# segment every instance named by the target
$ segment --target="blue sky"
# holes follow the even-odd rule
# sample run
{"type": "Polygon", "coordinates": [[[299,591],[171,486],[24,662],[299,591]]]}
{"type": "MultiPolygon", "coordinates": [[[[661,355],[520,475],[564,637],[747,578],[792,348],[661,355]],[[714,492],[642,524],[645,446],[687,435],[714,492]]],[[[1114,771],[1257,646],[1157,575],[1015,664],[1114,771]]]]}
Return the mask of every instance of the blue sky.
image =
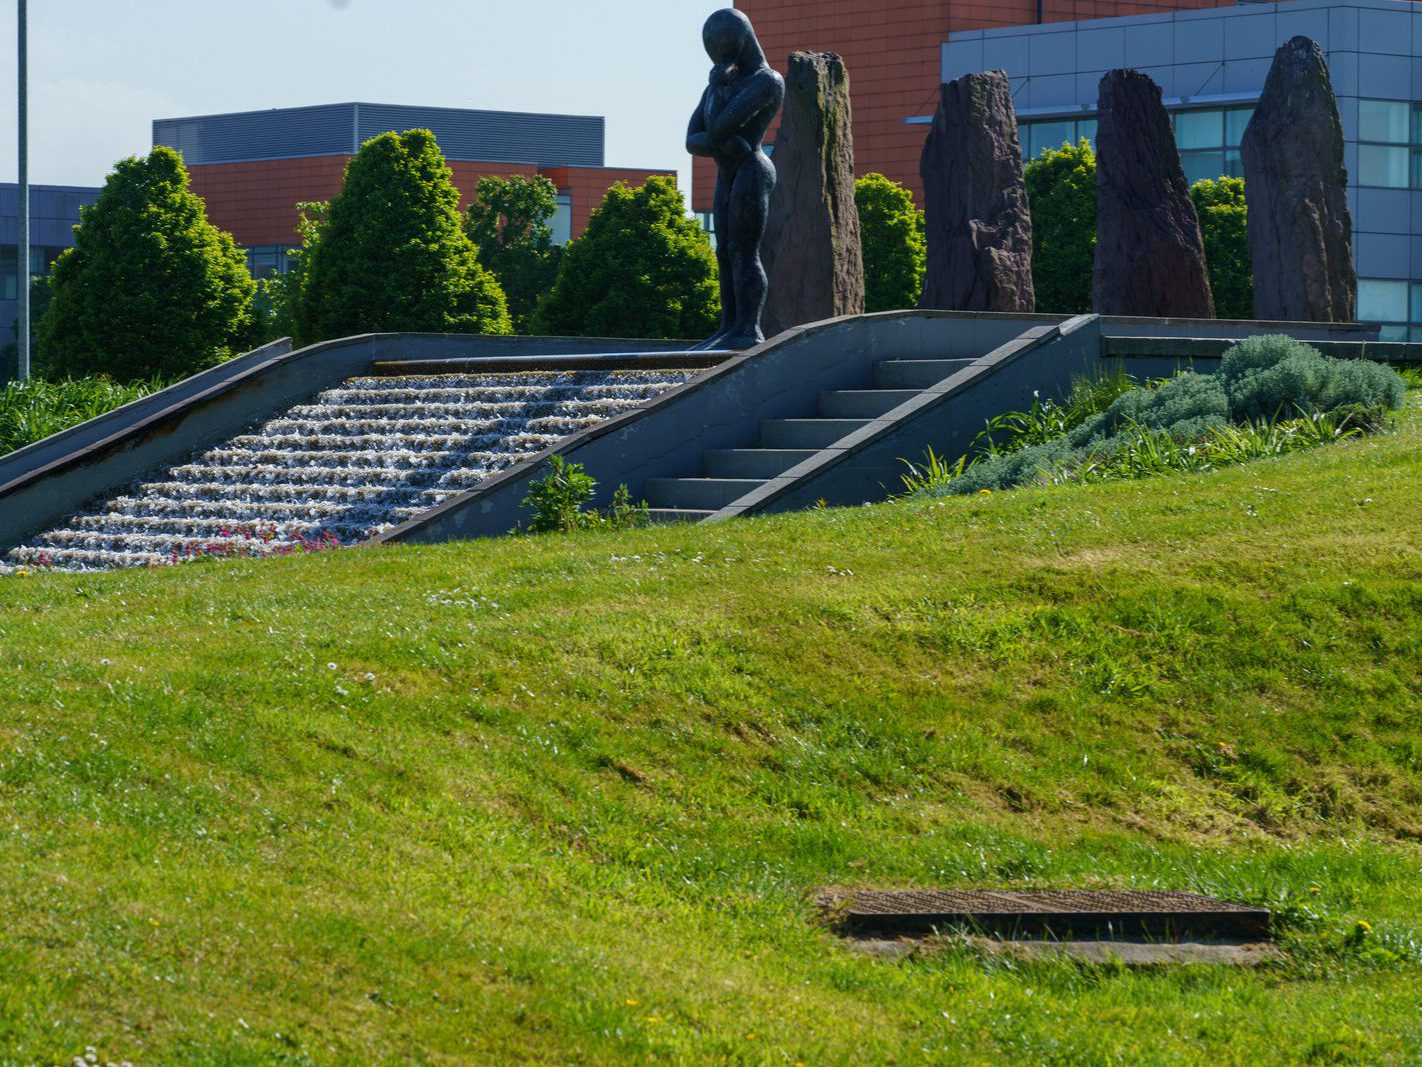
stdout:
{"type": "MultiPolygon", "coordinates": [[[[686,189],[690,164],[681,147],[686,123],[710,66],[700,46],[701,22],[726,0],[496,0],[35,0],[30,0],[31,180],[40,183],[98,185],[115,160],[150,148],[152,118],[355,100],[410,104],[605,115],[607,119],[607,161],[610,166],[679,167],[686,189]]],[[[15,0],[0,2],[0,181],[16,178],[15,0]]]]}

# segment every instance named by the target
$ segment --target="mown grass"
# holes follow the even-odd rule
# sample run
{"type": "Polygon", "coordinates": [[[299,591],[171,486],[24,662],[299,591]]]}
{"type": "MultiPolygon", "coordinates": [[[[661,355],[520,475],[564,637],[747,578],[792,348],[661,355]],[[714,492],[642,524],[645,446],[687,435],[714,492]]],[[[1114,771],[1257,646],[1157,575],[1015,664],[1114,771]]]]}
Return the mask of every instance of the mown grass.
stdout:
{"type": "Polygon", "coordinates": [[[1217,472],[819,512],[720,525],[516,539],[96,575],[43,574],[0,581],[0,1064],[64,1062],[87,1046],[138,1065],[390,1062],[1093,1063],[1415,1062],[1422,1044],[1422,708],[1422,409],[1414,392],[1395,432],[1217,472]],[[1058,963],[985,962],[952,947],[899,962],[857,956],[817,923],[812,897],[822,886],[1185,887],[1274,905],[1283,918],[1285,959],[1255,972],[1200,965],[1158,972],[1058,963]]]}
{"type": "Polygon", "coordinates": [[[156,391],[166,384],[159,380],[129,384],[117,383],[104,378],[51,381],[35,378],[23,383],[15,381],[0,385],[0,455],[16,450],[156,391]]]}

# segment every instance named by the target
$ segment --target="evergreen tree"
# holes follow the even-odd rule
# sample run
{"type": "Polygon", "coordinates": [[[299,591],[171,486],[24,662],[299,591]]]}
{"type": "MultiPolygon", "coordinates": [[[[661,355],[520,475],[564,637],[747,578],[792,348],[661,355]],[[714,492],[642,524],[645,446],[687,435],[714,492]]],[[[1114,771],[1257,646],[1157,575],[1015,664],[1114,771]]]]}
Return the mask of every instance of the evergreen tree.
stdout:
{"type": "Polygon", "coordinates": [[[1097,214],[1096,159],[1090,143],[1084,139],[1075,145],[1065,144],[1059,149],[1046,151],[1026,164],[1024,176],[1032,215],[1033,245],[1032,271],[1038,311],[1049,313],[1078,314],[1092,310],[1092,290],[1097,214]]]}
{"type": "Polygon", "coordinates": [[[189,179],[180,155],[169,147],[157,147],[145,158],[132,157],[119,162],[93,205],[82,209],[74,247],[65,251],[55,263],[51,277],[51,300],[38,329],[43,371],[49,377],[105,374],[122,381],[188,375],[245,349],[253,331],[252,299],[256,287],[232,238],[207,222],[203,201],[188,189],[189,179]]]}
{"type": "Polygon", "coordinates": [[[511,326],[505,297],[496,280],[480,265],[476,247],[463,229],[458,194],[432,132],[412,129],[401,134],[385,133],[365,143],[347,166],[343,189],[330,203],[324,222],[307,239],[302,256],[300,285],[293,316],[298,342],[304,345],[325,339],[369,332],[429,332],[509,333],[511,326]]]}
{"type": "Polygon", "coordinates": [[[923,212],[914,207],[912,191],[878,173],[870,173],[856,180],[855,200],[859,215],[865,282],[865,312],[876,312],[917,307],[921,293],[926,261],[923,212]]]}
{"type": "Polygon", "coordinates": [[[719,296],[716,260],[706,233],[687,215],[681,195],[671,177],[654,176],[636,190],[619,183],[610,188],[583,236],[571,243],[562,258],[555,286],[535,314],[536,331],[556,335],[649,338],[702,338],[712,333],[719,324],[719,296]]]}
{"type": "Polygon", "coordinates": [[[1253,315],[1252,266],[1248,249],[1247,216],[1243,179],[1223,176],[1215,180],[1202,180],[1192,184],[1191,193],[1199,219],[1210,282],[1218,317],[1224,319],[1250,319],[1253,315]]]}
{"type": "Polygon", "coordinates": [[[545,177],[514,176],[507,178],[481,177],[466,217],[466,231],[477,246],[481,263],[496,276],[506,295],[515,333],[529,333],[538,300],[553,288],[563,248],[553,244],[549,221],[557,211],[557,187],[545,177]]]}

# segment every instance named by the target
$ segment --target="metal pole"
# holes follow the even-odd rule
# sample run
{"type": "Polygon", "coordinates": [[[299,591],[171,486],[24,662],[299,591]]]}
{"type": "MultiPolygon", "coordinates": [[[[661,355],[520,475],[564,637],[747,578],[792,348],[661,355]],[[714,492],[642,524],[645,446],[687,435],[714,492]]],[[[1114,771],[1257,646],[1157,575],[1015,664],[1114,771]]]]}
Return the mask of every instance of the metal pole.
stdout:
{"type": "Polygon", "coordinates": [[[18,182],[19,188],[18,293],[18,364],[17,375],[20,381],[28,380],[30,372],[30,214],[28,169],[27,46],[27,0],[18,0],[18,182]]]}

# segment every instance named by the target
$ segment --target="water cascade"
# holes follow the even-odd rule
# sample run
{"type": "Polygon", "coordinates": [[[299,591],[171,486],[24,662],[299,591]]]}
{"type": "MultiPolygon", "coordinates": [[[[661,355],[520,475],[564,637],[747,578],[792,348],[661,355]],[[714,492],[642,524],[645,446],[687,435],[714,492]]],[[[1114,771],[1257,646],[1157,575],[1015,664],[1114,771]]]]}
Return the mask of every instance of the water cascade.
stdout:
{"type": "Polygon", "coordinates": [[[691,378],[696,370],[652,370],[364,377],[350,379],[258,427],[222,443],[107,502],[9,552],[5,563],[76,570],[171,563],[199,557],[270,555],[357,544],[420,513],[566,437],[634,407],[691,378]]]}

